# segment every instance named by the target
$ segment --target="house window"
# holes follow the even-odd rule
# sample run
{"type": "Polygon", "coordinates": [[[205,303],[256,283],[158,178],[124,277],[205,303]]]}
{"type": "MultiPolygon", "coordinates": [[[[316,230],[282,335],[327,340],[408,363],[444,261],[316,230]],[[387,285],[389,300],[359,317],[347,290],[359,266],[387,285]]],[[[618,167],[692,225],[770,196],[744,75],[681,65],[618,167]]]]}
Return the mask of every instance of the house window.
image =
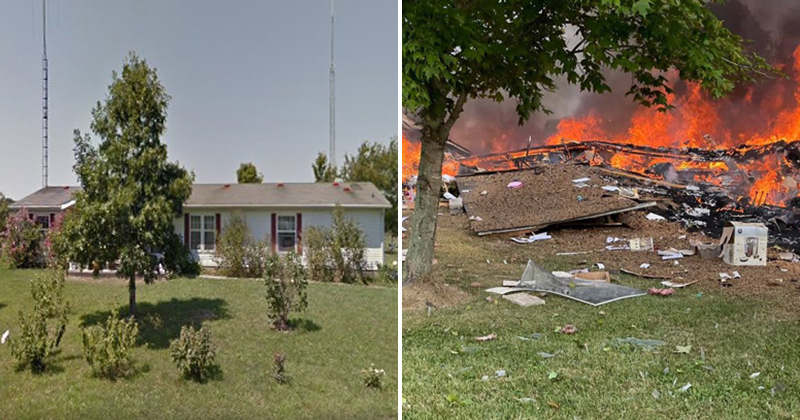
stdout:
{"type": "Polygon", "coordinates": [[[296,236],[296,216],[292,215],[285,216],[277,216],[277,232],[278,252],[284,252],[295,251],[297,239],[296,236]]]}
{"type": "Polygon", "coordinates": [[[49,215],[39,215],[35,216],[35,224],[44,230],[49,229],[50,225],[50,219],[49,215]]]}
{"type": "Polygon", "coordinates": [[[216,236],[215,215],[190,215],[190,248],[193,250],[210,251],[214,251],[216,243],[216,236]]]}

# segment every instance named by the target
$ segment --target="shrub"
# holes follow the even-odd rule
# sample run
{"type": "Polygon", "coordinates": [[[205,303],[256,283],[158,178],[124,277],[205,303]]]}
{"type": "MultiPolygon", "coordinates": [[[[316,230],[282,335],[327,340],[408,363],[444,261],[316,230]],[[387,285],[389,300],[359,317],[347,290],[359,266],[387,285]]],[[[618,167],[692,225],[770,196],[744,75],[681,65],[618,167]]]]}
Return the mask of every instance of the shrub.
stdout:
{"type": "Polygon", "coordinates": [[[30,213],[24,208],[9,216],[6,223],[5,229],[0,236],[0,248],[3,257],[11,268],[30,268],[42,266],[42,261],[40,249],[43,236],[42,231],[30,217],[30,213]]]}
{"type": "Polygon", "coordinates": [[[198,382],[203,382],[210,377],[215,367],[216,348],[212,342],[210,330],[204,326],[197,330],[193,327],[184,325],[181,329],[180,335],[178,339],[172,341],[170,347],[172,359],[176,364],[182,376],[185,378],[194,380],[198,382]]]}
{"type": "Polygon", "coordinates": [[[315,281],[328,281],[348,283],[353,283],[357,282],[368,283],[369,277],[365,275],[366,265],[366,243],[363,233],[355,222],[345,217],[342,208],[337,206],[333,214],[333,223],[330,229],[315,227],[309,228],[305,235],[305,250],[311,279],[315,281]]]}
{"type": "Polygon", "coordinates": [[[19,337],[13,338],[10,343],[12,355],[16,360],[18,369],[30,368],[32,372],[39,373],[44,371],[47,363],[47,359],[54,349],[58,347],[65,331],[68,320],[69,304],[63,300],[64,278],[64,273],[56,270],[49,270],[45,274],[34,279],[31,284],[31,293],[35,303],[33,313],[27,316],[19,310],[20,328],[19,337]],[[54,321],[51,325],[50,320],[54,321]]]}
{"type": "Polygon", "coordinates": [[[238,213],[233,213],[230,219],[226,223],[217,245],[217,256],[220,272],[224,275],[234,277],[259,277],[263,275],[268,248],[265,243],[254,240],[243,216],[238,213]]]}
{"type": "Polygon", "coordinates": [[[132,318],[126,319],[120,319],[118,313],[114,310],[107,320],[105,326],[95,326],[82,330],[83,354],[96,376],[110,379],[114,379],[126,376],[133,372],[133,363],[131,352],[136,342],[139,333],[138,326],[132,318]]]}
{"type": "Polygon", "coordinates": [[[195,276],[199,275],[201,270],[199,262],[194,259],[189,248],[185,243],[181,237],[173,232],[170,232],[164,251],[164,262],[166,265],[165,269],[170,277],[181,276],[195,276]]]}
{"type": "Polygon", "coordinates": [[[276,330],[283,331],[292,330],[289,321],[289,314],[293,311],[304,311],[307,307],[307,297],[306,293],[307,283],[307,274],[298,256],[291,252],[282,256],[274,255],[267,260],[265,272],[265,278],[267,309],[267,315],[273,322],[273,326],[276,330]]]}
{"type": "Polygon", "coordinates": [[[385,376],[385,372],[383,369],[379,369],[375,368],[374,364],[371,364],[369,368],[362,370],[362,377],[364,386],[371,388],[381,389],[383,386],[383,379],[385,376]]]}
{"type": "Polygon", "coordinates": [[[289,382],[290,378],[286,371],[285,367],[286,355],[282,353],[275,352],[273,359],[273,376],[276,381],[280,384],[285,384],[289,382]]]}

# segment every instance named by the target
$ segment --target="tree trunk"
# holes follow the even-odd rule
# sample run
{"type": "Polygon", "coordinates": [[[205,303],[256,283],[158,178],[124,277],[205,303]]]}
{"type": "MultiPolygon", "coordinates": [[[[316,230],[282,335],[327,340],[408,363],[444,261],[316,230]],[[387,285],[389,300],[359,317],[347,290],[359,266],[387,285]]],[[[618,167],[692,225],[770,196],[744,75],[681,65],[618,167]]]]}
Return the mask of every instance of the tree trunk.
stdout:
{"type": "Polygon", "coordinates": [[[130,316],[134,318],[136,317],[136,291],[135,274],[131,274],[129,280],[129,304],[130,316]]]}
{"type": "Polygon", "coordinates": [[[404,283],[429,280],[432,270],[436,225],[438,211],[439,195],[442,184],[441,175],[445,144],[449,133],[449,129],[424,127],[422,132],[421,147],[414,211],[411,217],[411,231],[410,244],[406,260],[406,273],[404,283]]]}

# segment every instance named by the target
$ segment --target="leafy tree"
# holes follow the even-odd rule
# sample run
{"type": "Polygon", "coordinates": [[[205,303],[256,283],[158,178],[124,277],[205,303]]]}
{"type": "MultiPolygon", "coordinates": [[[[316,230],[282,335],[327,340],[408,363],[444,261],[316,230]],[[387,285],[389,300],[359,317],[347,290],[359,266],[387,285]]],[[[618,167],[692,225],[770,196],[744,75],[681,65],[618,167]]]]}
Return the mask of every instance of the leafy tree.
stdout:
{"type": "Polygon", "coordinates": [[[312,165],[312,169],[315,177],[315,182],[326,182],[324,183],[334,182],[337,176],[337,171],[335,167],[331,166],[328,162],[327,157],[324,153],[320,152],[312,165]]]}
{"type": "Polygon", "coordinates": [[[421,118],[422,140],[415,209],[411,222],[412,232],[407,260],[406,281],[429,277],[431,273],[438,201],[445,143],[467,100],[477,98],[514,99],[521,124],[535,112],[548,112],[542,102],[543,92],[556,89],[555,78],[561,78],[585,91],[603,93],[611,90],[604,77],[604,71],[613,70],[630,73],[632,82],[628,94],[637,102],[645,106],[657,105],[661,110],[669,109],[668,96],[672,91],[664,72],[676,67],[683,79],[697,82],[716,99],[730,92],[738,82],[752,81],[755,75],[775,72],[764,59],[744,51],[743,40],[726,29],[707,7],[707,0],[512,0],[501,2],[494,0],[408,0],[403,2],[402,49],[402,97],[404,109],[421,118]]]}
{"type": "MultiPolygon", "coordinates": [[[[118,262],[117,275],[129,281],[129,305],[131,317],[136,315],[136,277],[141,275],[148,284],[158,275],[155,252],[165,250],[177,241],[172,221],[181,213],[183,203],[190,196],[193,176],[176,163],[167,161],[167,147],[160,140],[166,129],[167,106],[170,98],[158,78],[155,70],[132,52],[124,63],[121,75],[113,71],[107,99],[93,108],[91,130],[102,140],[97,148],[91,144],[89,134],[81,135],[80,130],[75,130],[75,171],[84,190],[75,194],[76,203],[69,217],[64,220],[62,231],[69,243],[68,258],[84,267],[92,267],[95,272],[112,262],[118,262]]],[[[175,253],[165,253],[164,259],[176,258],[175,253]]],[[[166,266],[172,266],[171,261],[165,261],[166,266]]]]}
{"type": "Polygon", "coordinates": [[[365,141],[359,148],[357,154],[353,156],[345,155],[345,162],[342,173],[344,180],[351,182],[372,182],[377,188],[383,192],[388,201],[392,203],[392,207],[385,215],[385,229],[397,236],[398,184],[398,172],[397,168],[398,156],[398,149],[397,138],[393,137],[387,146],[376,142],[370,143],[365,141]]]}
{"type": "Polygon", "coordinates": [[[258,172],[256,166],[251,162],[246,163],[241,163],[239,168],[237,171],[237,182],[241,184],[244,183],[263,183],[263,174],[258,172]]]}
{"type": "Polygon", "coordinates": [[[14,201],[7,197],[2,193],[0,193],[0,232],[4,231],[7,218],[9,213],[8,206],[14,201]]]}

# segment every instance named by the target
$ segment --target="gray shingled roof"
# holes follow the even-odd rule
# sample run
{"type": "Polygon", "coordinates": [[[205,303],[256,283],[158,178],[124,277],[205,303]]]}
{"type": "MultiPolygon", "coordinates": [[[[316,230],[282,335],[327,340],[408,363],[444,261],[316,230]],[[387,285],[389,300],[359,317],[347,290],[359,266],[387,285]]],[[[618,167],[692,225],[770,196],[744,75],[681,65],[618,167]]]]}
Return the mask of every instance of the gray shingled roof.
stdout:
{"type": "Polygon", "coordinates": [[[58,187],[52,186],[43,188],[15,202],[8,207],[11,209],[19,209],[23,208],[32,209],[43,209],[60,210],[64,206],[73,200],[74,193],[80,190],[80,187],[72,186],[68,186],[58,187]]]}
{"type": "MultiPolygon", "coordinates": [[[[194,184],[192,194],[185,204],[187,208],[213,207],[332,207],[339,203],[342,207],[357,208],[391,208],[391,205],[381,192],[371,183],[265,183],[261,184],[194,184]]],[[[12,204],[11,209],[58,209],[73,200],[73,195],[81,187],[46,187],[12,204]]]]}
{"type": "Polygon", "coordinates": [[[192,194],[184,206],[186,207],[334,207],[337,203],[343,207],[374,208],[391,208],[391,205],[381,192],[371,183],[263,183],[261,184],[194,184],[192,194]]]}

